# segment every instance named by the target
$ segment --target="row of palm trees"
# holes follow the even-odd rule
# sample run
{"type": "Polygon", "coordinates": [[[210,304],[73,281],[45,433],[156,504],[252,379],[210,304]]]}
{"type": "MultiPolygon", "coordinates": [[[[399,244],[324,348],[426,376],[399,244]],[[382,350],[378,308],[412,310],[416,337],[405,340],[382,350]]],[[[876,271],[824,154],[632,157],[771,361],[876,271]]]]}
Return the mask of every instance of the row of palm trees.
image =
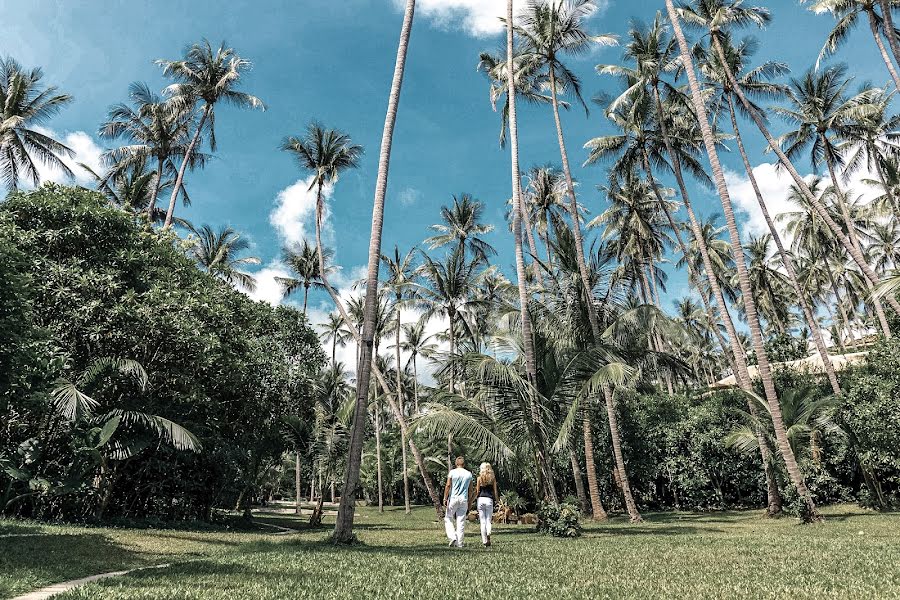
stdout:
{"type": "MultiPolygon", "coordinates": [[[[591,34],[587,22],[597,9],[594,0],[528,0],[517,14],[508,0],[505,50],[479,56],[495,109],[502,99],[500,142],[511,155],[510,225],[515,247],[516,284],[485,265],[493,250],[484,239],[483,205],[467,194],[455,197],[426,246],[449,249],[440,257],[418,252],[383,254],[381,237],[392,142],[416,2],[407,0],[379,156],[365,292],[353,310],[330,285],[330,254],[321,242],[325,187],[359,164],[363,150],[342,132],[312,123],[302,135],[285,138],[282,148],[294,155],[316,191],[316,242],[284,250],[292,276],[281,281],[287,294],[302,290],[306,310],[310,289],[324,289],[338,309],[327,325],[334,369],[337,345],[352,340],[357,344],[356,396],[350,414],[336,541],[351,540],[368,411],[375,397],[376,437],[383,431],[381,401],[385,401],[438,512],[441,505],[419,445],[423,431],[474,437],[502,457],[514,446],[539,496],[557,500],[552,456],[566,451],[574,473],[586,473],[593,516],[603,517],[593,460],[594,402],[603,407],[619,488],[632,521],[641,520],[630,489],[616,406],[616,390],[644,381],[673,393],[685,382],[712,382],[729,370],[748,396],[753,390],[748,363],[755,359],[776,441],[770,445],[756,429],[761,462],[767,473],[770,513],[781,505],[772,465],[782,462],[812,518],[818,515],[785,431],[765,340],[803,325],[821,359],[833,392],[841,393],[819,320],[824,309],[840,347],[872,321],[881,335],[891,336],[887,308],[900,314],[900,305],[884,284],[895,270],[900,162],[891,105],[895,89],[866,86],[853,92],[845,66],[819,66],[783,84],[789,66],[773,61],[753,65],[754,39],[737,37],[745,26],[765,27],[772,20],[768,9],[734,0],[697,0],[678,6],[669,0],[649,25],[633,24],[626,37],[622,63],[598,65],[598,75],[617,79],[621,93],[598,101],[615,132],[588,140],[586,164],[605,164],[609,177],[599,189],[609,207],[588,223],[571,169],[562,111],[576,104],[587,109],[580,80],[566,60],[618,42],[616,36],[591,34]],[[538,166],[524,174],[520,170],[517,99],[549,107],[558,144],[560,167],[538,166]],[[425,356],[425,321],[402,322],[403,307],[445,320],[448,352],[437,354],[439,388],[423,406],[414,364],[412,399],[405,391],[401,351],[425,356]],[[791,181],[794,211],[774,218],[743,138],[748,121],[762,136],[791,181]],[[757,238],[742,239],[720,157],[733,140],[768,229],[757,238]],[[674,319],[661,311],[668,253],[679,254],[697,298],[679,301],[674,319]],[[698,215],[691,198],[698,185],[714,188],[721,200],[724,228],[698,215]],[[878,198],[864,201],[850,182],[865,171],[878,198]],[[826,180],[802,178],[795,161],[808,155],[812,168],[828,171],[826,180]],[[574,423],[580,424],[586,462],[584,470],[572,450],[574,423]],[[393,367],[378,356],[378,344],[393,334],[393,367]],[[790,126],[780,137],[771,131],[773,114],[790,126]],[[600,230],[600,239],[588,248],[584,228],[600,230]],[[734,312],[744,321],[749,337],[739,331],[734,312]],[[699,34],[689,42],[684,28],[699,34]]],[[[215,147],[215,108],[224,102],[247,108],[265,108],[259,99],[237,88],[250,65],[230,48],[202,43],[190,47],[181,60],[157,62],[174,82],[159,96],[140,83],[132,86],[129,103],[112,107],[100,135],[124,144],[105,153],[109,171],[96,174],[98,188],[113,201],[172,227],[179,196],[187,203],[186,171],[202,167],[215,147]],[[159,193],[170,193],[167,209],[157,209],[159,193]]],[[[5,58],[0,65],[0,168],[9,189],[23,178],[39,181],[35,159],[69,172],[70,149],[35,130],[72,98],[40,83],[41,75],[5,58]]],[[[888,0],[823,0],[810,7],[837,18],[819,59],[833,55],[863,15],[895,87],[898,40],[888,0]]],[[[200,227],[191,253],[206,270],[247,288],[254,284],[241,267],[254,261],[240,256],[242,240],[236,232],[200,227]]],[[[758,406],[750,401],[748,411],[758,419],[758,406]]]]}

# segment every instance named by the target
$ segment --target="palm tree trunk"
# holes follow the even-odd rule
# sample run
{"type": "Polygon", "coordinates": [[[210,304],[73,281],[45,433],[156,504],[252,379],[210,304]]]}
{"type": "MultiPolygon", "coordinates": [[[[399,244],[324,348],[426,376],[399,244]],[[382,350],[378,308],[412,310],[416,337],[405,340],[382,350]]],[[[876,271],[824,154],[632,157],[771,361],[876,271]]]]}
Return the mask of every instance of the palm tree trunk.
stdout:
{"type": "Polygon", "coordinates": [[[156,206],[157,199],[160,191],[163,173],[164,161],[162,158],[158,158],[158,163],[156,181],[155,181],[152,195],[148,204],[147,213],[148,219],[151,224],[153,224],[153,218],[156,206]]]}
{"type": "Polygon", "coordinates": [[[305,316],[307,312],[309,286],[305,284],[304,289],[304,296],[303,307],[302,311],[305,316]]]}
{"type": "MultiPolygon", "coordinates": [[[[791,479],[806,506],[807,512],[812,520],[821,520],[788,440],[768,359],[763,343],[759,320],[748,277],[743,249],[736,224],[734,212],[716,147],[716,141],[710,126],[701,90],[697,80],[690,48],[685,38],[672,0],[666,0],[667,9],[680,50],[681,60],[686,72],[691,92],[691,100],[698,119],[705,147],[718,193],[720,197],[732,245],[732,249],[754,350],[757,356],[759,371],[780,451],[791,479]]],[[[712,35],[713,42],[716,47],[723,69],[729,73],[729,81],[734,82],[716,35],[712,35]]],[[[740,88],[732,83],[732,87],[740,94],[740,88]]]]}
{"type": "Polygon", "coordinates": [[[592,520],[597,521],[607,520],[608,516],[602,504],[600,496],[594,453],[593,439],[590,420],[586,413],[587,409],[585,406],[585,414],[582,419],[582,423],[586,466],[586,473],[592,516],[592,520]]]}
{"type": "MultiPolygon", "coordinates": [[[[845,327],[851,340],[855,341],[855,337],[852,333],[851,322],[847,313],[836,282],[829,268],[827,271],[833,294],[835,295],[835,303],[838,307],[842,319],[845,327]]],[[[839,338],[838,343],[843,347],[843,341],[839,338]]],[[[838,329],[838,334],[840,338],[840,329],[838,329]]]]}
{"type": "MultiPolygon", "coordinates": [[[[395,349],[396,371],[397,375],[396,380],[396,391],[397,403],[401,413],[405,414],[405,404],[402,389],[400,340],[401,318],[399,303],[400,299],[398,298],[397,314],[395,328],[395,349]]],[[[409,491],[409,483],[407,469],[406,437],[401,429],[402,467],[403,471],[402,475],[403,481],[404,500],[405,512],[409,513],[411,509],[409,491]]]]}
{"type": "MultiPolygon", "coordinates": [[[[356,495],[358,491],[362,449],[364,438],[366,401],[371,371],[372,351],[377,303],[377,291],[385,201],[391,146],[415,6],[415,0],[407,0],[381,145],[374,203],[368,262],[368,269],[365,302],[365,318],[357,385],[357,396],[342,494],[333,537],[334,542],[347,543],[354,539],[353,528],[356,495]]],[[[420,467],[426,480],[426,486],[430,485],[430,478],[424,469],[424,461],[420,467]]],[[[436,509],[440,512],[440,502],[435,494],[436,509]]],[[[401,427],[405,427],[405,419],[400,415],[401,427]]]]}
{"type": "MultiPolygon", "coordinates": [[[[900,207],[898,207],[897,201],[885,177],[875,139],[868,142],[869,147],[868,151],[870,155],[874,157],[873,161],[875,165],[877,175],[883,189],[896,219],[900,216],[900,207]]],[[[883,276],[883,272],[880,274],[883,276]]]]}
{"type": "MultiPolygon", "coordinates": [[[[585,297],[586,308],[595,342],[601,341],[599,320],[593,302],[592,289],[585,259],[576,195],[568,159],[559,111],[555,73],[551,66],[550,73],[551,102],[561,159],[569,197],[569,209],[576,249],[576,254],[580,276],[585,297]]],[[[640,521],[641,517],[632,498],[627,476],[624,467],[624,460],[621,460],[621,439],[614,411],[611,411],[613,391],[605,384],[603,391],[607,406],[607,412],[614,452],[619,448],[616,463],[620,478],[624,483],[622,489],[632,522],[640,521]]]]}
{"type": "Polygon", "coordinates": [[[534,260],[537,256],[537,248],[535,238],[529,222],[525,217],[526,211],[521,192],[518,198],[520,219],[522,226],[526,233],[529,248],[532,258],[532,266],[538,285],[542,290],[544,287],[543,276],[540,267],[534,260]]]}
{"type": "Polygon", "coordinates": [[[744,147],[737,120],[733,100],[730,93],[727,98],[730,116],[735,139],[747,174],[763,215],[776,246],[808,325],[817,350],[822,360],[830,384],[835,394],[841,394],[841,389],[832,363],[820,331],[811,308],[799,283],[792,259],[785,249],[780,236],[770,215],[744,147]]]}
{"type": "Polygon", "coordinates": [[[617,471],[620,477],[620,484],[625,500],[626,508],[629,514],[630,522],[635,523],[642,521],[642,518],[636,506],[630,487],[629,480],[627,476],[621,444],[621,437],[619,432],[615,404],[614,391],[610,390],[609,387],[604,387],[604,394],[606,406],[611,432],[611,439],[613,448],[613,452],[616,463],[617,471]]]}
{"type": "MultiPolygon", "coordinates": [[[[851,214],[835,171],[835,158],[823,133],[818,134],[825,148],[826,163],[834,187],[839,208],[844,219],[849,239],[851,243],[858,252],[862,253],[862,247],[856,234],[856,228],[851,214]]],[[[880,325],[884,337],[891,337],[889,326],[881,303],[877,297],[872,297],[872,304],[880,325]]],[[[874,283],[867,279],[866,284],[871,293],[874,289],[874,283]]]]}
{"type": "Polygon", "coordinates": [[[301,505],[301,466],[299,449],[295,449],[295,511],[297,515],[302,514],[301,505]]]}
{"type": "MultiPolygon", "coordinates": [[[[731,354],[734,374],[740,388],[747,392],[752,392],[752,384],[747,366],[746,357],[739,340],[735,326],[713,267],[709,253],[684,180],[679,157],[674,151],[667,130],[666,115],[658,89],[654,88],[657,113],[666,150],[670,157],[677,184],[689,219],[692,232],[699,249],[713,299],[720,313],[730,340],[731,354]]],[[[717,321],[713,308],[707,301],[706,294],[700,286],[700,276],[694,271],[686,245],[666,203],[655,182],[646,148],[642,152],[643,166],[659,203],[662,207],[688,266],[689,276],[693,281],[706,311],[714,323],[717,321]]],[[[755,432],[760,450],[763,469],[766,477],[768,496],[768,515],[773,516],[781,512],[782,503],[769,454],[769,447],[762,432],[757,427],[755,432]]],[[[717,327],[713,327],[724,352],[728,344],[717,327]]],[[[757,409],[748,398],[747,405],[752,416],[757,417],[757,409]]]]}
{"type": "Polygon", "coordinates": [[[569,454],[570,462],[572,469],[573,477],[580,510],[583,515],[586,515],[590,509],[590,504],[584,487],[583,476],[577,456],[573,449],[569,448],[569,454]]]}
{"type": "Polygon", "coordinates": [[[551,248],[549,232],[548,230],[543,236],[543,240],[546,248],[547,260],[548,268],[553,269],[553,258],[551,248]]]}
{"type": "Polygon", "coordinates": [[[879,5],[882,11],[882,15],[884,23],[884,31],[895,60],[900,64],[900,44],[898,42],[893,21],[891,6],[889,0],[879,0],[879,5]]]}
{"type": "MultiPolygon", "coordinates": [[[[872,7],[865,9],[871,32],[884,62],[895,84],[896,89],[900,90],[900,77],[895,69],[890,57],[881,38],[876,15],[872,7]]],[[[890,43],[891,32],[889,31],[887,36],[890,43]]],[[[888,9],[887,14],[890,15],[890,9],[888,9]]]]}
{"type": "Polygon", "coordinates": [[[165,219],[164,225],[164,229],[171,227],[178,194],[182,186],[187,167],[190,162],[200,138],[202,130],[211,110],[211,105],[205,104],[203,111],[195,132],[187,148],[176,178],[165,219]]]}
{"type": "Polygon", "coordinates": [[[376,455],[377,477],[377,486],[378,504],[379,512],[384,513],[383,487],[382,470],[381,445],[380,404],[376,397],[375,406],[374,424],[376,443],[376,455]]]}
{"type": "MultiPolygon", "coordinates": [[[[724,71],[730,85],[766,140],[769,146],[778,157],[781,164],[788,172],[801,193],[819,216],[828,226],[832,233],[846,250],[869,280],[874,284],[879,284],[879,278],[867,263],[865,257],[859,249],[855,247],[831,217],[819,199],[814,195],[789,158],[785,155],[777,141],[774,139],[764,121],[749,102],[738,85],[732,72],[725,66],[724,71]]],[[[898,315],[900,313],[900,303],[891,294],[884,297],[898,315]]],[[[725,55],[717,36],[713,35],[713,45],[721,61],[725,55]]]]}
{"type": "Polygon", "coordinates": [[[416,357],[416,353],[412,353],[412,363],[414,374],[413,382],[414,390],[414,406],[416,414],[420,413],[419,412],[419,404],[418,383],[417,366],[416,357]]]}
{"type": "Polygon", "coordinates": [[[557,503],[557,497],[552,474],[548,461],[546,448],[541,431],[541,420],[537,405],[537,398],[534,392],[537,388],[537,373],[535,352],[530,317],[528,309],[529,295],[526,286],[525,262],[522,244],[522,227],[527,227],[521,191],[521,172],[519,166],[519,154],[515,84],[513,14],[513,0],[507,0],[507,54],[507,95],[509,107],[509,119],[511,162],[511,179],[514,209],[513,216],[513,228],[517,282],[520,306],[520,317],[525,356],[526,372],[529,384],[530,410],[527,419],[534,447],[541,485],[545,499],[557,503]]]}

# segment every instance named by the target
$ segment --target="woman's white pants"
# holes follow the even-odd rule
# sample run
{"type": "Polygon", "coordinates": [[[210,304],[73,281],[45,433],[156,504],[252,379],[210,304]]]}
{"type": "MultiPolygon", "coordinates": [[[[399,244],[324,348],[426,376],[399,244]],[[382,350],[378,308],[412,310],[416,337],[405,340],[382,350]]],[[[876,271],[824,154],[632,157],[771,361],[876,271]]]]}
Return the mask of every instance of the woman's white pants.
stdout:
{"type": "Polygon", "coordinates": [[[492,498],[480,497],[477,502],[477,509],[479,517],[482,542],[486,544],[491,533],[493,509],[494,505],[492,498]]]}

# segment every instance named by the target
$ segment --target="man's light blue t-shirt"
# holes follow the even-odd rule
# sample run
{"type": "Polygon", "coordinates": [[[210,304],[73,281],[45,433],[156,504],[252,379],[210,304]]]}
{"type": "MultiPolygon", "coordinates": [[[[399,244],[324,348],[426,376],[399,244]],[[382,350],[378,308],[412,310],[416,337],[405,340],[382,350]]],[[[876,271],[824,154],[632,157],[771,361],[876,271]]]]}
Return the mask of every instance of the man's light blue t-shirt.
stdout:
{"type": "Polygon", "coordinates": [[[456,498],[461,498],[468,499],[469,489],[473,476],[471,472],[463,468],[456,467],[448,473],[448,477],[451,481],[451,499],[456,498]]]}

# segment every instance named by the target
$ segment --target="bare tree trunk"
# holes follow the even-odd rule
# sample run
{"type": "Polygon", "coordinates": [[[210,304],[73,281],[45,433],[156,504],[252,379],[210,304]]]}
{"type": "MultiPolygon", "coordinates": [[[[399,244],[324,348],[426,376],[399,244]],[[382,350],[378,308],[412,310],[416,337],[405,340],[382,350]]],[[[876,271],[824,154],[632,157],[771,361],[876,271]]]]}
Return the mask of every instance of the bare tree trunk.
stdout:
{"type": "Polygon", "coordinates": [[[301,501],[301,467],[299,450],[295,450],[295,512],[298,516],[302,514],[301,501]]]}
{"type": "Polygon", "coordinates": [[[380,405],[377,399],[377,392],[374,404],[374,424],[376,443],[377,488],[378,506],[380,514],[384,512],[383,486],[382,471],[381,444],[380,405]]]}
{"type": "Polygon", "coordinates": [[[157,174],[151,198],[148,204],[147,211],[148,219],[152,226],[158,196],[160,191],[163,173],[164,163],[163,158],[158,158],[157,174]]]}
{"type": "MultiPolygon", "coordinates": [[[[395,330],[395,349],[396,371],[397,375],[396,380],[396,390],[397,402],[400,412],[405,416],[406,407],[402,389],[402,377],[401,362],[400,341],[401,317],[399,304],[400,298],[397,298],[397,314],[395,330]]],[[[411,511],[409,491],[409,482],[407,468],[406,439],[405,433],[401,430],[402,468],[405,514],[411,511]]]]}
{"type": "Polygon", "coordinates": [[[620,478],[619,482],[625,499],[626,508],[632,523],[641,522],[642,518],[637,508],[631,492],[629,480],[627,476],[621,444],[621,437],[619,432],[615,404],[614,392],[607,387],[604,387],[604,394],[606,406],[611,432],[611,438],[616,465],[620,478]]]}
{"type": "MultiPolygon", "coordinates": [[[[736,223],[733,208],[716,148],[716,142],[709,123],[701,89],[697,80],[690,48],[685,38],[672,0],[666,0],[667,9],[680,50],[681,60],[686,72],[691,92],[691,100],[699,122],[707,155],[710,162],[712,173],[725,215],[749,327],[754,350],[757,356],[758,367],[780,451],[791,479],[804,502],[811,519],[821,520],[788,440],[767,354],[763,345],[760,325],[745,263],[745,258],[736,223]]],[[[713,33],[712,38],[723,69],[729,74],[729,81],[737,93],[742,93],[735,83],[717,36],[713,33]]]]}
{"type": "Polygon", "coordinates": [[[585,491],[582,471],[576,453],[570,447],[569,452],[570,461],[572,469],[573,477],[580,510],[583,515],[587,515],[590,509],[590,503],[585,491]]]}
{"type": "Polygon", "coordinates": [[[537,373],[534,344],[528,307],[529,295],[526,286],[525,262],[522,244],[522,228],[526,226],[524,208],[521,192],[521,174],[519,166],[519,156],[515,84],[513,14],[513,0],[507,0],[507,95],[508,99],[511,158],[511,178],[513,198],[513,231],[515,246],[515,258],[520,307],[520,316],[525,356],[526,372],[530,388],[529,415],[530,431],[534,444],[537,465],[545,499],[555,503],[557,499],[552,472],[548,463],[546,447],[541,430],[541,421],[534,392],[537,388],[537,373]]]}
{"type": "Polygon", "coordinates": [[[590,419],[585,415],[582,419],[583,436],[586,464],[586,473],[588,484],[589,497],[591,506],[592,520],[597,521],[607,520],[608,516],[603,506],[600,498],[596,467],[594,459],[594,450],[590,419]]]}
{"type": "Polygon", "coordinates": [[[168,229],[172,225],[175,207],[177,200],[178,194],[182,186],[187,167],[190,162],[200,138],[202,130],[211,110],[211,105],[205,104],[204,108],[196,130],[187,148],[176,178],[165,219],[163,228],[168,229]]]}
{"type": "MultiPolygon", "coordinates": [[[[356,495],[358,490],[362,450],[364,438],[366,402],[371,372],[372,351],[377,303],[377,292],[385,200],[389,167],[391,146],[406,58],[415,8],[415,0],[407,0],[383,134],[376,185],[368,261],[368,269],[365,302],[365,318],[357,381],[357,398],[350,438],[350,444],[342,494],[332,540],[338,543],[348,543],[355,539],[353,528],[356,495]]],[[[430,481],[425,470],[426,482],[430,481]]],[[[401,426],[406,422],[403,418],[401,426]]]]}
{"type": "Polygon", "coordinates": [[[840,394],[841,390],[836,374],[820,331],[811,308],[799,283],[792,259],[785,249],[780,236],[769,213],[744,147],[737,120],[732,97],[729,93],[728,98],[729,112],[736,141],[744,166],[762,213],[775,243],[780,257],[809,327],[817,350],[822,360],[830,384],[835,394],[840,394]]]}

